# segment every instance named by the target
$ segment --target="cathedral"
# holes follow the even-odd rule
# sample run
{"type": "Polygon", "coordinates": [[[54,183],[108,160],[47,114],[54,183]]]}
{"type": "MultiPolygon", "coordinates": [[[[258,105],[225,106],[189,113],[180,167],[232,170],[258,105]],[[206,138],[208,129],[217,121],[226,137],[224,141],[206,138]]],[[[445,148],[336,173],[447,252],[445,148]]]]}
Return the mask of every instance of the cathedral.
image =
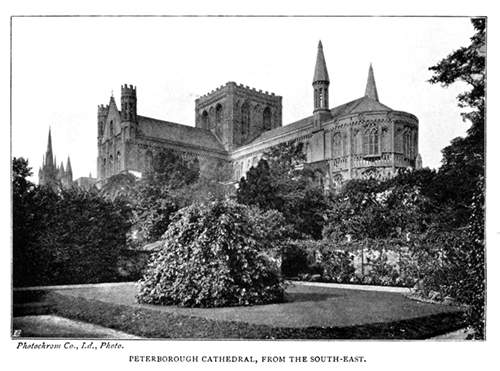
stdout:
{"type": "Polygon", "coordinates": [[[50,127],[49,129],[47,149],[42,161],[42,165],[39,169],[38,175],[39,185],[48,186],[55,190],[62,188],[68,188],[73,186],[77,186],[86,190],[93,188],[96,184],[96,180],[90,173],[88,177],[80,177],[73,181],[73,174],[69,155],[67,159],[66,168],[64,168],[64,164],[61,162],[60,166],[57,166],[56,156],[53,154],[52,145],[52,137],[50,127]]]}
{"type": "Polygon", "coordinates": [[[137,111],[137,88],[126,84],[121,87],[120,109],[112,95],[108,105],[99,105],[97,115],[98,137],[98,149],[97,170],[99,183],[120,172],[131,172],[139,176],[150,167],[155,153],[164,149],[174,150],[187,158],[197,158],[200,162],[209,161],[230,163],[233,170],[233,180],[238,181],[251,167],[255,165],[268,149],[281,143],[302,143],[307,157],[307,162],[315,171],[325,188],[336,188],[348,179],[371,178],[384,179],[395,175],[399,168],[421,168],[421,159],[418,153],[418,119],[413,114],[393,109],[381,103],[378,94],[373,69],[370,64],[364,95],[350,102],[330,108],[329,95],[330,81],[322,45],[320,40],[318,47],[311,92],[313,99],[312,115],[282,126],[282,97],[270,92],[259,90],[230,81],[195,100],[195,127],[189,126],[139,115],[137,111]]]}
{"type": "Polygon", "coordinates": [[[53,154],[51,132],[49,128],[47,148],[45,155],[42,162],[42,166],[39,169],[38,175],[39,181],[39,185],[44,185],[52,187],[62,186],[67,188],[73,184],[73,177],[70,159],[68,155],[66,169],[64,168],[64,164],[61,162],[60,166],[57,166],[56,158],[53,154]]]}

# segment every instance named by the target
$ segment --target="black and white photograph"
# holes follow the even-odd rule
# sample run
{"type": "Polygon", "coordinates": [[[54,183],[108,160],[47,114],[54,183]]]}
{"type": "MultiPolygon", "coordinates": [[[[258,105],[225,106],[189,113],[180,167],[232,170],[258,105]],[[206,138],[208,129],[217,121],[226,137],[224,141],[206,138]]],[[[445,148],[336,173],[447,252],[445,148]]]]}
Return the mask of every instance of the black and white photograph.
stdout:
{"type": "Polygon", "coordinates": [[[486,95],[490,21],[488,14],[432,15],[337,15],[332,11],[326,14],[91,14],[10,14],[10,230],[9,262],[10,294],[10,347],[19,359],[43,349],[89,359],[107,351],[119,368],[165,367],[169,369],[384,369],[374,363],[376,347],[432,346],[450,348],[489,343],[489,321],[495,314],[487,310],[487,269],[496,269],[487,258],[490,247],[486,240],[486,163],[487,113],[494,103],[486,95]]]}

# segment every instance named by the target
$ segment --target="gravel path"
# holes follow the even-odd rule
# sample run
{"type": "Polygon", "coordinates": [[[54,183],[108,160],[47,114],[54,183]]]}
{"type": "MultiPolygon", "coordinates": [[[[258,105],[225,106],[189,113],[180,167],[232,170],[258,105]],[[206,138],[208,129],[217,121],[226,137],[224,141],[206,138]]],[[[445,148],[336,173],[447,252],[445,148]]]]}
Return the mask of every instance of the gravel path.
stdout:
{"type": "Polygon", "coordinates": [[[39,337],[62,338],[88,338],[111,339],[141,339],[139,337],[104,327],[96,325],[69,319],[53,315],[41,315],[39,316],[31,316],[15,317],[13,321],[13,331],[20,330],[19,337],[39,337]]]}

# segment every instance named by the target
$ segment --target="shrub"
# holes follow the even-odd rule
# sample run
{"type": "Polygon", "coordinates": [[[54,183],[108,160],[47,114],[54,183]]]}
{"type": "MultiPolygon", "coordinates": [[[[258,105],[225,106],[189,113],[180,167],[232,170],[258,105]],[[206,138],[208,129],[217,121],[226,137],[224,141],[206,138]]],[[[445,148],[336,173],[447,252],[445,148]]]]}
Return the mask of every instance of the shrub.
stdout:
{"type": "Polygon", "coordinates": [[[310,279],[313,274],[321,274],[320,280],[326,282],[349,283],[356,283],[391,286],[400,286],[413,287],[418,280],[420,273],[417,263],[417,259],[407,245],[408,243],[397,239],[375,240],[366,239],[361,241],[343,242],[337,242],[325,240],[319,241],[309,240],[295,241],[289,242],[283,250],[282,265],[282,274],[287,277],[298,277],[304,279],[310,279]]]}
{"type": "Polygon", "coordinates": [[[310,273],[308,257],[308,254],[306,250],[302,245],[298,243],[294,243],[290,242],[284,246],[282,250],[281,273],[286,277],[297,277],[302,274],[310,273]]]}
{"type": "Polygon", "coordinates": [[[314,275],[320,275],[322,281],[331,282],[351,282],[354,276],[354,268],[352,258],[352,254],[336,249],[329,241],[301,240],[291,241],[282,249],[282,274],[288,277],[295,277],[310,278],[314,275]]]}
{"type": "Polygon", "coordinates": [[[118,279],[116,264],[126,240],[126,234],[129,228],[130,209],[120,201],[106,200],[95,191],[87,191],[77,188],[55,190],[45,187],[34,187],[23,197],[24,201],[14,203],[14,279],[14,286],[89,283],[112,281],[118,279]],[[19,236],[23,225],[29,225],[25,235],[19,236]]]}
{"type": "Polygon", "coordinates": [[[266,254],[266,233],[261,233],[268,227],[258,222],[259,218],[252,217],[248,207],[229,201],[217,201],[205,204],[194,204],[178,211],[163,237],[165,241],[163,248],[152,256],[145,274],[139,283],[138,302],[143,303],[197,307],[211,307],[260,304],[281,301],[283,297],[284,287],[276,265],[266,254]]]}
{"type": "Polygon", "coordinates": [[[355,270],[353,264],[353,259],[352,254],[344,251],[330,249],[328,248],[324,248],[321,250],[322,258],[323,278],[327,281],[332,282],[345,283],[354,281],[354,276],[355,270]]]}

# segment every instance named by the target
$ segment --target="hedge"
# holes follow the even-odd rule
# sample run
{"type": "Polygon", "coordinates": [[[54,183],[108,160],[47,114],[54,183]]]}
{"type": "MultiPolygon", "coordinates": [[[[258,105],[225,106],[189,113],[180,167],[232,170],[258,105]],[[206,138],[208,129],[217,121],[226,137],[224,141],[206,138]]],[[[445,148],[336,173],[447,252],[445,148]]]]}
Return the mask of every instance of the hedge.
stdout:
{"type": "Polygon", "coordinates": [[[394,286],[414,286],[418,279],[417,262],[408,244],[400,240],[369,240],[346,242],[341,243],[325,240],[318,241],[312,240],[298,240],[289,242],[282,250],[282,274],[287,277],[305,280],[314,280],[326,282],[347,283],[355,283],[394,286]]]}
{"type": "Polygon", "coordinates": [[[55,191],[47,187],[36,187],[21,198],[14,197],[14,233],[13,260],[14,286],[77,284],[115,281],[120,279],[117,269],[117,263],[126,243],[126,234],[129,230],[130,209],[118,199],[113,201],[105,199],[95,191],[86,191],[79,188],[61,189],[55,191]]]}

